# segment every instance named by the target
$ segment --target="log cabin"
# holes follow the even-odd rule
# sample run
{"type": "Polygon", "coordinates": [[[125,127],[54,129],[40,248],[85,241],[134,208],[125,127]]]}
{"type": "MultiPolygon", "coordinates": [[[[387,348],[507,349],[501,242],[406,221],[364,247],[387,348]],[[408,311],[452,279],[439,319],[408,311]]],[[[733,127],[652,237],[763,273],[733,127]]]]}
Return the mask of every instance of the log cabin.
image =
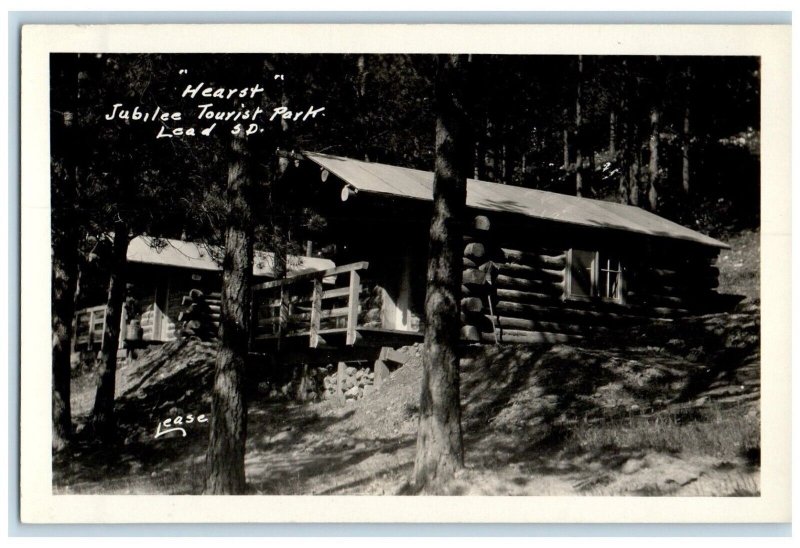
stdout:
{"type": "MultiPolygon", "coordinates": [[[[222,272],[220,265],[220,250],[198,243],[173,239],[138,236],[130,241],[127,252],[127,302],[122,314],[120,334],[121,348],[135,340],[142,343],[161,343],[175,340],[180,329],[181,314],[192,304],[193,296],[202,294],[204,307],[208,310],[211,324],[218,326],[222,272]],[[133,321],[133,331],[127,329],[133,321]]],[[[73,351],[89,351],[98,349],[102,341],[106,306],[103,291],[83,297],[83,307],[76,312],[76,335],[73,339],[73,351]]],[[[317,257],[290,256],[287,265],[289,276],[329,269],[335,265],[329,260],[317,257]]],[[[257,283],[275,279],[274,257],[271,253],[255,251],[253,275],[257,283]]]]}
{"type": "MultiPolygon", "coordinates": [[[[715,260],[726,244],[638,207],[471,179],[467,184],[461,309],[463,343],[549,343],[570,341],[654,317],[671,318],[705,312],[721,306],[715,260]]],[[[431,215],[433,173],[318,153],[288,153],[294,167],[285,180],[304,201],[326,219],[326,228],[314,241],[337,266],[332,269],[254,284],[253,349],[268,354],[278,348],[332,350],[396,347],[422,339],[429,228],[431,215]]]]}

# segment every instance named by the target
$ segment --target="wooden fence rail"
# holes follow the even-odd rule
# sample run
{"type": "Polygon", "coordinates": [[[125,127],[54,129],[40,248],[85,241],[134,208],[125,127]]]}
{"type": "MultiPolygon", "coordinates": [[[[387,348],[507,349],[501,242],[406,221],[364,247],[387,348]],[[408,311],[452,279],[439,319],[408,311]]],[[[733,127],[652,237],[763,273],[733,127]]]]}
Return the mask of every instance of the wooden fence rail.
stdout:
{"type": "Polygon", "coordinates": [[[368,269],[368,263],[363,261],[321,271],[306,273],[278,280],[257,284],[252,287],[253,295],[252,341],[275,339],[279,340],[288,335],[299,336],[308,336],[310,348],[317,348],[321,342],[321,334],[324,334],[323,321],[334,324],[334,329],[341,329],[340,324],[344,319],[345,340],[347,345],[352,345],[356,342],[361,288],[361,277],[359,271],[368,269]],[[347,285],[337,285],[327,290],[324,286],[326,281],[333,280],[333,284],[339,284],[339,278],[346,275],[347,285]]]}

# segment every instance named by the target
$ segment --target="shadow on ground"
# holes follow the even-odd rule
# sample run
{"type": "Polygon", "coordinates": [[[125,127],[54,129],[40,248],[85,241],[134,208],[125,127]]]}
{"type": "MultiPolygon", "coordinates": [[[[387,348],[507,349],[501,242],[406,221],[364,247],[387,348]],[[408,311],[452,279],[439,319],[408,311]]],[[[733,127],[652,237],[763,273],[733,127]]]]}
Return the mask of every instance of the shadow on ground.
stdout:
{"type": "MultiPolygon", "coordinates": [[[[759,318],[757,308],[733,314],[705,316],[631,329],[617,340],[607,338],[593,345],[485,346],[469,350],[462,363],[461,386],[467,470],[453,486],[453,494],[513,494],[752,495],[758,493],[759,437],[759,318]]],[[[343,406],[332,402],[305,404],[269,401],[256,392],[249,393],[246,468],[248,483],[253,494],[398,494],[413,467],[421,364],[418,356],[396,371],[373,396],[343,406]]],[[[200,494],[203,490],[208,423],[187,425],[185,437],[178,433],[155,438],[157,424],[163,419],[209,412],[215,347],[207,342],[183,339],[152,350],[119,370],[118,425],[115,439],[104,443],[79,435],[68,451],[54,458],[55,492],[200,494]]]]}

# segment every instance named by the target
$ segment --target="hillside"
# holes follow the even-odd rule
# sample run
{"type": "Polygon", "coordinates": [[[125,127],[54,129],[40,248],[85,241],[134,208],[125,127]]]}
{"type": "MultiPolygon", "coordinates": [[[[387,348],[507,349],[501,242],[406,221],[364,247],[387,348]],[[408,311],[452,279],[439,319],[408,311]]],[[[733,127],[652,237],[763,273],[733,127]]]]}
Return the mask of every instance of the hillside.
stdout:
{"type": "MultiPolygon", "coordinates": [[[[472,347],[462,362],[463,425],[467,468],[450,488],[454,494],[575,495],[755,495],[759,494],[760,444],[760,375],[758,281],[758,232],[741,234],[720,260],[722,291],[734,290],[748,297],[734,313],[708,315],[676,321],[658,321],[611,338],[570,345],[472,347]]],[[[276,396],[265,383],[250,383],[246,467],[248,482],[253,494],[403,494],[413,464],[421,367],[421,347],[402,348],[408,359],[375,393],[344,404],[328,401],[299,404],[276,396]]],[[[186,437],[174,433],[155,438],[157,424],[165,418],[210,412],[210,389],[215,351],[213,344],[186,339],[164,345],[119,368],[119,436],[116,444],[102,446],[85,439],[54,463],[55,491],[73,493],[151,493],[194,494],[201,493],[208,424],[186,425],[186,437]]],[[[91,382],[75,379],[74,408],[85,413],[92,395],[91,382]]]]}

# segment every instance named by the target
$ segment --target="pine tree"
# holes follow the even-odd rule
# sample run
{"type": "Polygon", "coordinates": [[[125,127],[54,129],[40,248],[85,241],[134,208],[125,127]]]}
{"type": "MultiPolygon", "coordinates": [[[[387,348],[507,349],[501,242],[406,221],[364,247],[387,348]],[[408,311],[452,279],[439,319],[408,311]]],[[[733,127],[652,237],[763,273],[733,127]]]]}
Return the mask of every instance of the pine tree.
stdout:
{"type": "Polygon", "coordinates": [[[466,198],[466,180],[471,171],[471,138],[469,134],[464,80],[467,69],[465,55],[440,56],[435,88],[436,106],[436,158],[433,189],[433,215],[431,220],[426,299],[425,304],[426,324],[424,338],[423,367],[417,447],[414,474],[414,486],[431,493],[442,492],[457,470],[463,467],[463,451],[460,408],[458,347],[460,326],[460,287],[462,263],[462,223],[464,218],[466,198]]]}

